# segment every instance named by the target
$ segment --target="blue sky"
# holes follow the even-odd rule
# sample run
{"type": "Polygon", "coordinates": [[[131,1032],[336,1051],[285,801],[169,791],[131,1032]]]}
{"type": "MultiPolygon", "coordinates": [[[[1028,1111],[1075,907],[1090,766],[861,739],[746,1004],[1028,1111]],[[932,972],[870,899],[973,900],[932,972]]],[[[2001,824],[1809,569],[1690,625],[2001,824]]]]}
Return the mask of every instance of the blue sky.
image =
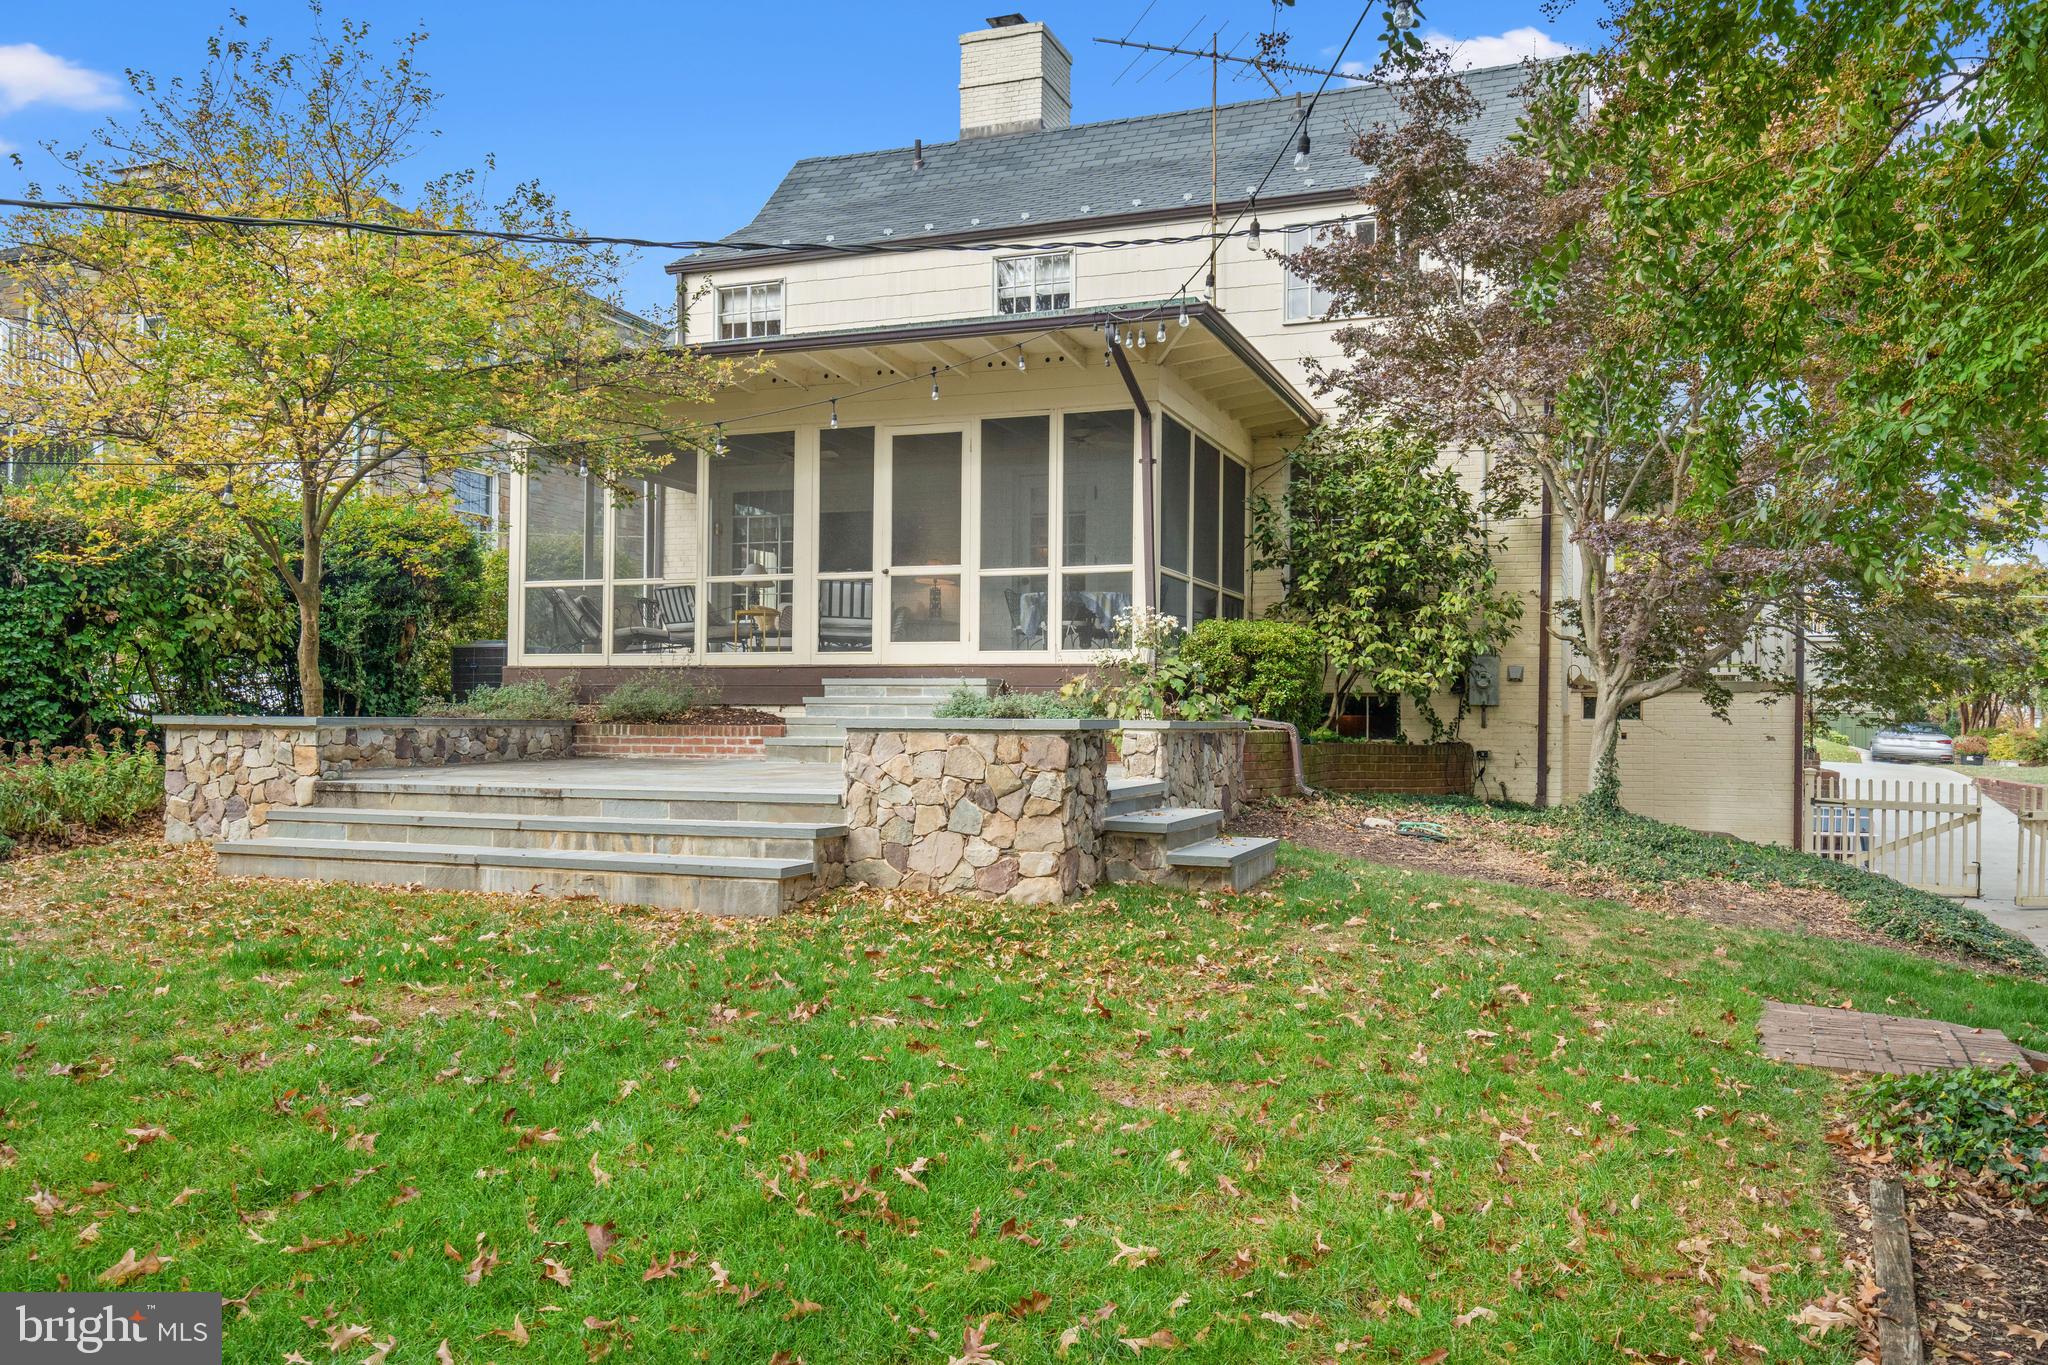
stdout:
{"type": "MultiPolygon", "coordinates": [[[[328,18],[363,18],[387,38],[420,24],[430,35],[423,62],[443,98],[419,175],[496,156],[501,183],[538,178],[593,232],[672,238],[720,235],[744,224],[796,158],[950,139],[958,130],[958,34],[1011,7],[1050,25],[1075,56],[1074,117],[1079,122],[1203,105],[1209,96],[1206,63],[1141,58],[1091,42],[1097,35],[1198,44],[1217,28],[1224,48],[1271,23],[1265,0],[980,0],[970,3],[634,3],[445,3],[330,0],[328,18]]],[[[0,149],[18,152],[25,170],[0,157],[0,194],[16,194],[31,178],[55,189],[62,174],[37,144],[80,145],[97,120],[123,112],[127,67],[167,76],[195,71],[227,8],[181,0],[14,0],[0,9],[0,149]]],[[[1424,0],[1425,30],[1479,64],[1596,40],[1597,9],[1583,0],[1552,23],[1533,0],[1494,4],[1424,0]]],[[[1328,62],[1360,11],[1328,0],[1303,0],[1283,17],[1298,61],[1328,62]]],[[[291,44],[310,26],[302,5],[243,0],[252,27],[291,44]]],[[[661,257],[641,256],[628,279],[628,303],[641,307],[670,302],[661,257]]],[[[1254,98],[1263,87],[1225,76],[1224,99],[1254,98]]],[[[1369,49],[1380,25],[1376,14],[1362,28],[1358,44],[1369,49]]]]}

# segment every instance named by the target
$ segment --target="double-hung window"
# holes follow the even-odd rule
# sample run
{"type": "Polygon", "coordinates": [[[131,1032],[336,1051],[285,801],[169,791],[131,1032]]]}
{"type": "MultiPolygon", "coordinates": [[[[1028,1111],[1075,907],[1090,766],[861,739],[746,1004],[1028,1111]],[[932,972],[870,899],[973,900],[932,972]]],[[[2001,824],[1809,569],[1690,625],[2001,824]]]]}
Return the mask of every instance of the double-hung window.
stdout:
{"type": "Polygon", "coordinates": [[[1071,251],[1000,259],[995,262],[997,313],[1007,315],[1065,310],[1072,304],[1073,260],[1071,251]]]}
{"type": "Polygon", "coordinates": [[[783,286],[781,281],[724,287],[717,289],[718,339],[725,340],[782,335],[783,317],[783,286]]]}
{"type": "MultiPolygon", "coordinates": [[[[1334,300],[1331,293],[1297,274],[1290,267],[1285,277],[1284,322],[1322,321],[1329,315],[1334,300]]],[[[1290,258],[1312,245],[1319,246],[1327,244],[1340,234],[1355,234],[1364,244],[1371,245],[1375,239],[1376,226],[1371,220],[1354,224],[1303,225],[1287,228],[1284,235],[1284,253],[1290,258]]]]}

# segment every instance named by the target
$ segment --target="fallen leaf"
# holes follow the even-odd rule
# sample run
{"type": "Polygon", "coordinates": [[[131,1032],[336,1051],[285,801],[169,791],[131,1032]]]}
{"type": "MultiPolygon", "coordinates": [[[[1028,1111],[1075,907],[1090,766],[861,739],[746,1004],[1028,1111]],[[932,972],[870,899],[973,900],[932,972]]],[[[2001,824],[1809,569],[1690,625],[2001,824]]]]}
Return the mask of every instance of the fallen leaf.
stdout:
{"type": "Polygon", "coordinates": [[[119,1260],[96,1277],[99,1282],[115,1288],[146,1275],[158,1273],[175,1258],[160,1258],[154,1251],[139,1260],[133,1247],[127,1249],[119,1260]]]}
{"type": "Polygon", "coordinates": [[[583,1225],[590,1249],[595,1259],[602,1262],[610,1248],[618,1241],[614,1226],[611,1222],[600,1224],[587,1222],[583,1225]]]}

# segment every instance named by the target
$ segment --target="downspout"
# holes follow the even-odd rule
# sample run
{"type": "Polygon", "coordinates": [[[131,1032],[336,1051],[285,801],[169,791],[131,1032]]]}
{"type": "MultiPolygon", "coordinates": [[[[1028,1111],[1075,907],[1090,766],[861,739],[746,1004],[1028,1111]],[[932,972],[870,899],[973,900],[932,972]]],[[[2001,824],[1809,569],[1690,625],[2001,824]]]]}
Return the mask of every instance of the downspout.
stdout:
{"type": "Polygon", "coordinates": [[[1292,723],[1252,717],[1247,723],[1255,727],[1283,731],[1287,734],[1289,742],[1293,784],[1297,794],[1304,797],[1314,796],[1314,790],[1305,782],[1301,743],[1297,727],[1292,723]]]}
{"type": "Polygon", "coordinates": [[[1109,352],[1137,411],[1140,442],[1142,540],[1145,600],[1148,611],[1158,611],[1158,558],[1155,547],[1154,485],[1155,481],[1154,444],[1152,413],[1121,346],[1111,343],[1109,352]]]}
{"type": "Polygon", "coordinates": [[[1553,506],[1551,491],[1546,487],[1543,492],[1540,524],[1539,653],[1537,680],[1538,710],[1536,728],[1537,765],[1534,803],[1539,809],[1549,805],[1551,667],[1553,648],[1549,627],[1552,610],[1553,544],[1553,506]]]}
{"type": "Polygon", "coordinates": [[[1804,766],[1806,689],[1805,684],[1806,662],[1802,598],[1795,606],[1794,623],[1794,688],[1792,842],[1795,851],[1804,848],[1806,799],[1804,766]]]}

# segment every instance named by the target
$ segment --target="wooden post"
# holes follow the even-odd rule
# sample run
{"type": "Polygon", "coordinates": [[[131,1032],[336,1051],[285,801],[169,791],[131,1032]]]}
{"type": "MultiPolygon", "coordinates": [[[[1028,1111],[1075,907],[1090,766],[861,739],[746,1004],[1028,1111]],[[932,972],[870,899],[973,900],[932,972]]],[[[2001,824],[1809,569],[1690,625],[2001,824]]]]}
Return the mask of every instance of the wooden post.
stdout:
{"type": "Polygon", "coordinates": [[[1911,1248],[1902,1186],[1898,1182],[1874,1176],[1870,1183],[1870,1206],[1872,1218],[1874,1274],[1885,1295],[1879,1318],[1880,1355],[1883,1365],[1922,1365],[1923,1345],[1918,1321],[1911,1248]]]}

